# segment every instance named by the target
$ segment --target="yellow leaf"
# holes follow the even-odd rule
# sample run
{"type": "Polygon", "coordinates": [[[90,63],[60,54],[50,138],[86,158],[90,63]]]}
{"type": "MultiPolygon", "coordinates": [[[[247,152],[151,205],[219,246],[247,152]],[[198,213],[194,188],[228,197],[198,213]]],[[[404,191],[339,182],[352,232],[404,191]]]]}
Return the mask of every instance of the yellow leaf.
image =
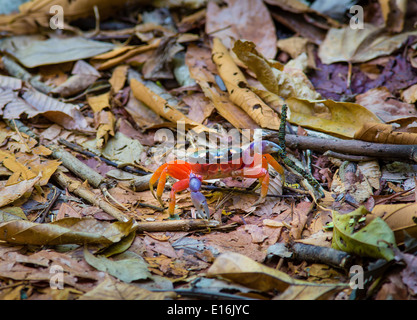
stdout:
{"type": "Polygon", "coordinates": [[[394,232],[395,238],[398,245],[402,244],[404,240],[404,231],[408,233],[411,237],[417,237],[417,225],[414,219],[417,215],[417,203],[404,203],[402,204],[394,204],[376,205],[373,209],[369,218],[372,219],[376,217],[382,218],[394,232]]]}
{"type": "Polygon", "coordinates": [[[286,99],[286,102],[290,109],[289,118],[289,122],[308,128],[336,135],[340,137],[353,138],[356,131],[360,129],[365,124],[369,122],[381,122],[372,112],[358,104],[346,102],[337,102],[330,100],[321,100],[319,101],[300,99],[294,97],[286,99]]]}
{"type": "Polygon", "coordinates": [[[223,80],[229,93],[229,97],[231,101],[240,107],[261,127],[278,130],[279,129],[280,121],[277,114],[267,105],[252,91],[248,87],[246,79],[243,74],[233,60],[225,46],[221,42],[218,38],[213,39],[213,46],[212,50],[213,54],[213,60],[216,64],[220,76],[223,80]]]}
{"type": "Polygon", "coordinates": [[[213,60],[217,67],[220,76],[223,80],[227,88],[229,93],[230,92],[233,87],[238,86],[245,87],[247,86],[247,82],[245,77],[233,60],[233,59],[228,52],[227,48],[223,45],[220,39],[215,38],[213,39],[212,56],[213,60]],[[232,85],[230,90],[228,85],[232,85]]]}
{"type": "Polygon", "coordinates": [[[87,97],[87,101],[94,113],[96,113],[104,109],[105,108],[110,108],[110,104],[109,102],[110,96],[110,92],[108,92],[103,94],[95,96],[89,96],[87,97]]]}
{"type": "Polygon", "coordinates": [[[52,152],[51,150],[42,145],[40,145],[36,147],[31,149],[32,153],[36,155],[43,156],[49,156],[52,152]]]}
{"type": "Polygon", "coordinates": [[[41,178],[37,184],[41,186],[46,185],[51,177],[55,172],[61,163],[60,161],[56,160],[43,160],[41,164],[33,168],[33,171],[41,175],[41,178]]]}
{"type": "Polygon", "coordinates": [[[89,217],[83,218],[64,218],[54,222],[48,223],[36,223],[24,220],[16,220],[0,223],[0,239],[7,242],[17,244],[49,245],[68,244],[86,244],[90,243],[99,244],[106,247],[110,245],[118,242],[134,230],[133,219],[126,222],[117,222],[111,223],[97,220],[89,217]]]}
{"type": "Polygon", "coordinates": [[[292,285],[323,286],[327,285],[319,285],[309,282],[296,279],[281,271],[268,267],[257,262],[244,255],[232,252],[226,252],[217,257],[213,264],[207,272],[208,276],[218,276],[258,290],[264,291],[277,290],[281,292],[285,290],[292,285]]]}
{"type": "Polygon", "coordinates": [[[286,99],[289,97],[296,97],[306,99],[320,99],[321,97],[314,89],[311,83],[300,68],[307,66],[307,56],[304,54],[289,62],[285,67],[278,63],[274,63],[267,60],[259,53],[256,51],[254,43],[247,41],[241,41],[239,40],[235,42],[233,50],[241,61],[242,61],[256,74],[257,78],[267,90],[286,99]]]}
{"type": "Polygon", "coordinates": [[[200,86],[205,96],[212,102],[218,113],[235,127],[239,129],[254,129],[259,127],[251,117],[240,108],[231,102],[228,97],[228,94],[220,90],[217,85],[212,84],[216,82],[215,77],[208,65],[211,63],[211,51],[207,48],[201,48],[195,45],[189,45],[187,49],[186,58],[185,58],[189,69],[190,75],[200,86]]]}
{"type": "Polygon", "coordinates": [[[94,16],[94,6],[97,6],[101,20],[113,14],[118,8],[122,8],[127,1],[126,0],[115,2],[111,0],[90,0],[78,1],[56,0],[33,0],[35,1],[24,2],[19,8],[19,12],[14,14],[0,16],[0,30],[15,34],[27,34],[39,32],[40,25],[45,28],[50,28],[51,15],[50,10],[55,4],[61,8],[62,8],[62,13],[65,14],[65,23],[78,19],[94,16]]]}
{"type": "Polygon", "coordinates": [[[152,50],[157,48],[160,42],[160,39],[150,44],[148,44],[137,46],[128,46],[115,48],[114,50],[104,54],[98,55],[92,58],[91,63],[99,70],[104,70],[113,67],[122,63],[128,59],[146,51],[152,50]]]}
{"type": "Polygon", "coordinates": [[[377,123],[371,122],[366,122],[358,129],[354,136],[355,139],[372,142],[390,144],[400,144],[417,145],[417,133],[411,132],[396,132],[394,126],[390,124],[377,123]]]}
{"type": "Polygon", "coordinates": [[[176,298],[176,294],[171,291],[159,292],[153,292],[135,285],[124,283],[125,282],[116,281],[109,277],[108,277],[93,289],[87,292],[87,293],[80,297],[80,300],[162,300],[167,299],[171,300],[176,298]]]}
{"type": "Polygon", "coordinates": [[[109,81],[112,87],[112,88],[115,93],[122,89],[125,83],[127,74],[128,66],[126,65],[120,65],[115,68],[111,77],[109,81]]]}
{"type": "Polygon", "coordinates": [[[20,181],[20,182],[12,185],[8,185],[4,187],[0,190],[0,207],[4,206],[18,199],[24,195],[27,192],[31,191],[33,187],[38,181],[40,179],[40,175],[39,175],[31,179],[20,181]]]}
{"type": "Polygon", "coordinates": [[[199,123],[195,122],[187,117],[174,107],[168,104],[166,100],[148,88],[142,83],[135,79],[131,79],[130,84],[133,93],[136,99],[140,100],[148,106],[159,115],[164,118],[175,123],[182,121],[189,125],[196,126],[201,126],[199,123]]]}
{"type": "Polygon", "coordinates": [[[15,156],[9,153],[0,150],[0,162],[2,159],[3,165],[3,166],[13,172],[13,174],[9,179],[7,185],[11,185],[20,181],[21,180],[28,180],[32,179],[36,177],[36,174],[15,158],[15,156]]]}

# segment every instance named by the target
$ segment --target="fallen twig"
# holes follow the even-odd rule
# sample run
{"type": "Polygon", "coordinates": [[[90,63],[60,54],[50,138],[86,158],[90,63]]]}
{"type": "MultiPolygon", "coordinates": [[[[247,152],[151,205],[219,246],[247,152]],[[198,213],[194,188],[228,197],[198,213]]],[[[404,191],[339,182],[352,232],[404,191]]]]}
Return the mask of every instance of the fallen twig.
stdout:
{"type": "Polygon", "coordinates": [[[82,183],[67,176],[62,170],[58,169],[53,176],[56,180],[63,188],[67,188],[69,192],[70,192],[82,198],[92,204],[100,208],[104,211],[109,214],[116,219],[124,222],[129,220],[129,217],[122,212],[118,209],[104,200],[98,198],[96,194],[92,192],[86,187],[82,185],[82,183]]]}
{"type": "Polygon", "coordinates": [[[48,94],[53,89],[43,82],[39,80],[37,76],[33,76],[32,74],[27,71],[20,65],[11,58],[6,55],[5,54],[2,58],[3,65],[7,72],[12,76],[18,78],[31,84],[34,88],[43,93],[48,94]]]}
{"type": "Polygon", "coordinates": [[[54,194],[52,198],[49,202],[48,206],[40,212],[40,213],[35,220],[35,222],[42,223],[44,222],[47,215],[50,210],[55,203],[58,199],[61,194],[61,190],[60,190],[54,186],[53,185],[54,193],[54,194]]]}
{"type": "Polygon", "coordinates": [[[60,138],[58,142],[75,151],[89,157],[93,157],[98,158],[105,163],[109,165],[130,173],[134,173],[138,174],[143,175],[149,174],[149,172],[144,171],[131,166],[126,166],[122,167],[118,164],[117,163],[106,158],[102,156],[100,156],[92,152],[88,151],[84,149],[80,146],[78,144],[72,143],[64,139],[60,138]]]}
{"type": "Polygon", "coordinates": [[[331,248],[311,245],[302,243],[295,242],[291,244],[278,243],[272,246],[268,250],[268,258],[272,258],[275,256],[279,256],[279,257],[293,260],[304,261],[315,263],[323,263],[337,268],[348,269],[353,263],[354,257],[345,252],[331,248]]]}
{"type": "Polygon", "coordinates": [[[105,183],[105,178],[88,166],[79,160],[74,156],[70,153],[55,144],[51,144],[47,146],[52,152],[52,156],[56,159],[62,161],[62,165],[64,166],[80,178],[89,182],[89,184],[96,188],[100,187],[101,184],[105,183]]]}
{"type": "MultiPolygon", "coordinates": [[[[259,194],[252,190],[250,190],[242,189],[238,188],[220,187],[208,185],[202,185],[202,189],[207,190],[213,191],[228,192],[232,192],[244,194],[248,194],[255,195],[259,196],[259,194]]],[[[291,188],[284,186],[284,188],[287,188],[292,191],[296,192],[300,191],[304,195],[285,195],[267,194],[267,197],[284,198],[294,198],[303,197],[305,196],[304,191],[305,190],[300,190],[293,188],[291,188]]]]}
{"type": "Polygon", "coordinates": [[[195,219],[188,219],[186,220],[179,220],[143,222],[137,222],[135,226],[138,233],[149,232],[183,231],[184,232],[194,230],[211,228],[219,226],[219,222],[215,220],[195,219]]]}
{"type": "Polygon", "coordinates": [[[344,154],[332,151],[329,150],[324,153],[325,156],[331,157],[343,160],[358,162],[364,161],[368,161],[375,160],[375,158],[373,157],[366,156],[354,155],[344,154]]]}
{"type": "MultiPolygon", "coordinates": [[[[367,156],[391,160],[411,160],[417,162],[417,145],[407,145],[385,144],[373,143],[356,140],[342,140],[324,139],[287,134],[286,137],[286,143],[287,147],[295,149],[309,149],[323,153],[329,150],[336,152],[347,154],[367,156]]],[[[279,142],[278,136],[278,132],[269,131],[263,138],[275,142],[279,142]]]]}

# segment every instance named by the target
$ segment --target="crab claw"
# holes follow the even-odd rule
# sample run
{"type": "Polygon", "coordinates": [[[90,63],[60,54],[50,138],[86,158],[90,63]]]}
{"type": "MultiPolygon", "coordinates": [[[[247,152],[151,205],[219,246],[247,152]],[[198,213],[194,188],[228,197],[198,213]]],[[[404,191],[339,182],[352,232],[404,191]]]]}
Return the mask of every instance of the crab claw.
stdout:
{"type": "Polygon", "coordinates": [[[207,201],[204,195],[200,192],[201,186],[201,181],[197,176],[192,173],[190,175],[189,186],[191,193],[191,199],[195,208],[197,209],[198,215],[200,218],[205,219],[210,219],[210,212],[208,206],[207,201]]]}
{"type": "Polygon", "coordinates": [[[202,219],[210,219],[210,212],[208,206],[207,201],[204,195],[200,192],[191,192],[191,199],[195,208],[197,209],[197,215],[202,219]]]}

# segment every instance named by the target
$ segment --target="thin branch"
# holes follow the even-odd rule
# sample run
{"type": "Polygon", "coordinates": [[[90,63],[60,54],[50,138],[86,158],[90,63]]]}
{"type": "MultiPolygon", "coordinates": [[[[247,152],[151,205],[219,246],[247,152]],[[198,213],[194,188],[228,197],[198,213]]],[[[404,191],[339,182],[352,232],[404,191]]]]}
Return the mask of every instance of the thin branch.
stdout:
{"type": "Polygon", "coordinates": [[[105,182],[105,178],[97,172],[90,167],[79,160],[73,155],[62,148],[54,144],[46,145],[52,152],[52,157],[61,161],[63,166],[64,166],[72,172],[83,180],[88,180],[89,184],[96,188],[100,187],[105,182]]]}
{"type": "Polygon", "coordinates": [[[342,269],[348,269],[354,262],[354,257],[346,252],[331,248],[318,246],[296,242],[287,244],[279,243],[273,245],[274,249],[269,249],[268,258],[270,259],[276,256],[287,259],[302,261],[306,261],[314,263],[320,263],[325,264],[342,269]]]}
{"type": "Polygon", "coordinates": [[[118,209],[104,200],[100,199],[97,195],[84,186],[79,181],[72,179],[59,169],[52,175],[56,180],[63,188],[67,188],[69,192],[70,192],[82,198],[88,202],[100,208],[104,211],[109,214],[116,219],[120,221],[128,221],[130,218],[118,209]]]}
{"type": "MultiPolygon", "coordinates": [[[[358,155],[378,158],[380,159],[409,161],[411,160],[417,163],[417,145],[380,144],[356,140],[341,140],[325,139],[287,134],[286,137],[286,146],[293,149],[311,149],[311,150],[323,153],[329,150],[340,153],[354,155],[358,155]]],[[[278,132],[268,132],[263,138],[274,142],[279,143],[278,132]]]]}
{"type": "Polygon", "coordinates": [[[132,173],[143,175],[146,175],[150,173],[131,166],[127,166],[121,167],[119,164],[104,157],[96,154],[93,152],[83,149],[83,147],[75,143],[72,143],[62,138],[61,137],[58,141],[58,142],[75,151],[86,156],[95,158],[94,157],[98,158],[102,161],[108,165],[112,166],[127,172],[132,173]]]}
{"type": "Polygon", "coordinates": [[[135,224],[136,232],[140,233],[147,232],[164,232],[171,231],[169,232],[177,231],[186,232],[188,231],[212,228],[219,226],[219,222],[215,220],[195,219],[186,219],[182,220],[167,220],[163,221],[143,222],[138,222],[135,224]]]}

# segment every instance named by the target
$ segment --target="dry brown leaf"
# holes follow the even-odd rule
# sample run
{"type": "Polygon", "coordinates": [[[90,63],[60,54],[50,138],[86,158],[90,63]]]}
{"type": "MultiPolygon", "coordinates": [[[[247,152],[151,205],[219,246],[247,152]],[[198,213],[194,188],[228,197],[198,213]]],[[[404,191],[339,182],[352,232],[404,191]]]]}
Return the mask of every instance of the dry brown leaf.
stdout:
{"type": "Polygon", "coordinates": [[[348,194],[353,197],[357,203],[361,203],[368,199],[369,197],[373,195],[373,191],[371,185],[366,176],[356,165],[357,164],[351,162],[345,161],[335,173],[333,179],[331,186],[331,190],[337,194],[348,194]]]}
{"type": "Polygon", "coordinates": [[[417,117],[413,116],[410,117],[400,118],[391,121],[387,121],[387,125],[388,124],[394,125],[393,126],[397,132],[417,133],[417,117]]]}
{"type": "Polygon", "coordinates": [[[22,97],[29,105],[28,110],[31,110],[31,116],[41,114],[50,120],[59,124],[68,129],[89,130],[88,124],[85,118],[80,111],[77,105],[61,102],[37,91],[29,90],[23,93],[22,97]]]}
{"type": "Polygon", "coordinates": [[[173,292],[153,292],[135,285],[125,283],[116,281],[110,277],[108,277],[92,290],[88,292],[79,298],[79,300],[157,300],[172,299],[176,297],[176,294],[173,292]]]}
{"type": "Polygon", "coordinates": [[[37,174],[31,170],[24,164],[16,159],[15,155],[5,151],[0,150],[0,162],[2,162],[3,166],[10,170],[13,174],[9,178],[7,182],[6,186],[9,186],[25,180],[30,180],[36,178],[37,174]]]}
{"type": "Polygon", "coordinates": [[[417,100],[417,84],[413,85],[408,88],[401,93],[401,99],[405,101],[407,103],[415,103],[417,100]]]}
{"type": "Polygon", "coordinates": [[[395,50],[400,48],[410,35],[416,35],[415,31],[402,33],[394,35],[384,32],[384,28],[365,23],[363,29],[354,29],[349,26],[342,28],[333,28],[329,30],[324,41],[320,46],[319,51],[319,56],[322,62],[326,64],[343,61],[354,63],[368,61],[377,57],[390,54],[395,50]]]}
{"type": "Polygon", "coordinates": [[[368,123],[364,123],[360,129],[354,134],[354,138],[360,140],[379,143],[392,144],[404,144],[413,145],[417,144],[417,133],[399,132],[395,131],[394,125],[388,124],[376,123],[370,122],[368,123]]]}
{"type": "Polygon", "coordinates": [[[188,117],[192,120],[199,123],[203,123],[212,113],[215,108],[213,104],[210,100],[205,97],[203,93],[195,93],[192,95],[184,96],[182,100],[189,107],[188,117]]]}
{"type": "Polygon", "coordinates": [[[402,102],[398,100],[392,95],[386,87],[372,89],[362,94],[356,95],[356,103],[357,103],[366,108],[382,119],[385,122],[400,118],[411,116],[417,116],[417,112],[415,106],[409,103],[402,102]]]}
{"type": "MultiPolygon", "coordinates": [[[[97,6],[100,14],[100,18],[103,19],[114,13],[116,9],[123,7],[127,1],[120,1],[116,3],[114,1],[106,0],[83,0],[74,2],[65,0],[36,0],[23,3],[19,8],[19,13],[0,16],[0,29],[1,31],[13,34],[26,34],[37,33],[41,27],[49,29],[51,17],[50,11],[52,6],[56,5],[60,6],[65,16],[65,23],[78,19],[88,17],[94,15],[94,6],[97,6]]],[[[55,10],[53,14],[57,14],[55,10]]]]}
{"type": "Polygon", "coordinates": [[[213,73],[216,68],[211,60],[211,51],[208,49],[198,47],[194,45],[189,45],[187,49],[186,58],[186,62],[189,68],[190,75],[200,86],[207,98],[211,100],[218,113],[235,127],[239,129],[254,129],[259,127],[244,111],[230,101],[227,94],[220,90],[217,85],[213,85],[216,81],[213,73]]]}
{"type": "Polygon", "coordinates": [[[123,88],[127,77],[128,66],[126,65],[120,65],[115,68],[110,79],[109,78],[109,82],[111,85],[114,93],[116,93],[123,88]]]}
{"type": "Polygon", "coordinates": [[[64,63],[77,60],[86,59],[91,57],[113,49],[115,45],[108,43],[89,39],[80,36],[66,37],[53,37],[45,39],[38,39],[38,36],[29,36],[25,37],[16,37],[6,38],[4,42],[0,45],[3,50],[7,50],[12,56],[24,66],[28,68],[64,63]]]}
{"type": "Polygon", "coordinates": [[[380,120],[370,111],[358,104],[346,102],[336,102],[331,100],[311,101],[303,99],[293,98],[286,99],[290,110],[288,121],[306,128],[310,128],[342,137],[353,138],[355,134],[362,126],[370,122],[380,122],[380,120]]]}
{"type": "Polygon", "coordinates": [[[211,86],[209,82],[200,78],[201,79],[195,79],[200,86],[205,94],[213,103],[215,107],[219,114],[227,120],[235,127],[239,129],[255,129],[259,127],[253,119],[246,113],[241,109],[230,101],[227,94],[217,90],[211,86]]]}
{"type": "Polygon", "coordinates": [[[126,222],[116,222],[112,223],[100,221],[90,217],[81,219],[75,218],[66,218],[50,223],[36,223],[24,220],[16,220],[5,222],[0,224],[0,239],[9,243],[20,244],[47,245],[70,244],[83,244],[90,243],[108,246],[119,241],[133,230],[133,219],[126,222]]]}
{"type": "Polygon", "coordinates": [[[32,169],[37,174],[41,175],[41,179],[38,181],[37,185],[43,186],[48,184],[49,181],[51,177],[55,172],[58,168],[61,163],[60,161],[56,160],[42,160],[41,164],[36,166],[33,166],[32,169]]]}
{"type": "Polygon", "coordinates": [[[304,54],[300,55],[297,59],[291,61],[285,65],[283,71],[278,70],[275,66],[256,51],[253,43],[246,41],[236,41],[235,45],[233,49],[237,55],[252,71],[256,73],[258,79],[264,86],[268,90],[275,95],[262,94],[265,100],[271,101],[271,105],[275,110],[280,106],[283,101],[277,97],[278,95],[284,98],[289,107],[288,118],[289,122],[305,127],[333,134],[344,137],[352,138],[355,132],[360,128],[362,124],[371,121],[379,122],[378,118],[365,108],[357,104],[342,102],[337,102],[330,100],[316,100],[321,98],[303,72],[307,62],[304,54]]]}
{"type": "Polygon", "coordinates": [[[162,39],[160,44],[156,50],[155,50],[150,58],[146,60],[142,68],[143,79],[173,79],[174,77],[171,66],[172,60],[175,54],[183,50],[183,46],[177,43],[177,38],[175,36],[162,39]]]}
{"type": "Polygon", "coordinates": [[[278,48],[283,51],[287,52],[293,59],[299,56],[301,53],[306,52],[307,48],[307,45],[309,41],[308,39],[301,37],[294,36],[289,38],[283,39],[279,39],[277,43],[278,48]]]}
{"type": "Polygon", "coordinates": [[[277,52],[276,43],[277,39],[276,36],[275,27],[269,12],[262,0],[226,0],[227,6],[219,7],[214,1],[210,1],[207,6],[206,23],[206,34],[214,33],[224,44],[227,48],[231,48],[235,40],[242,39],[246,39],[254,42],[258,47],[260,52],[266,57],[270,59],[274,58],[277,52]]]}
{"type": "Polygon", "coordinates": [[[405,203],[403,204],[390,204],[376,205],[373,209],[369,218],[372,219],[376,217],[382,218],[394,232],[397,244],[401,244],[404,240],[404,231],[408,233],[411,237],[417,237],[417,225],[414,220],[417,215],[417,203],[405,203]]]}
{"type": "Polygon", "coordinates": [[[158,40],[150,44],[146,44],[138,46],[128,46],[115,48],[114,50],[103,54],[98,55],[94,57],[89,62],[98,69],[96,70],[105,70],[118,65],[135,56],[145,52],[151,51],[155,49],[159,46],[159,40],[158,40]]]}
{"type": "Polygon", "coordinates": [[[168,102],[160,96],[155,93],[140,82],[135,79],[131,79],[130,84],[133,93],[136,99],[140,100],[148,106],[159,115],[164,118],[175,123],[182,121],[186,124],[193,126],[201,126],[200,124],[190,119],[174,107],[168,104],[168,102]]]}
{"type": "Polygon", "coordinates": [[[106,108],[110,109],[110,92],[106,92],[106,93],[100,95],[94,96],[87,96],[87,101],[94,113],[96,113],[106,108]]]}
{"type": "Polygon", "coordinates": [[[0,207],[4,206],[18,199],[23,196],[26,192],[31,192],[34,186],[39,180],[41,177],[41,175],[38,175],[38,176],[28,180],[24,180],[18,183],[12,185],[6,186],[2,186],[0,189],[0,207]]]}
{"type": "Polygon", "coordinates": [[[97,126],[97,131],[96,136],[97,142],[96,146],[100,149],[104,147],[111,136],[115,136],[115,126],[116,120],[112,112],[106,110],[102,110],[94,114],[95,122],[97,126]]]}
{"type": "Polygon", "coordinates": [[[385,24],[388,30],[393,33],[397,33],[402,31],[405,17],[407,9],[407,4],[408,0],[379,0],[379,2],[383,18],[384,18],[385,24]]]}
{"type": "Polygon", "coordinates": [[[290,231],[290,236],[291,234],[292,238],[296,240],[301,239],[301,236],[307,220],[309,212],[311,211],[314,205],[314,203],[308,202],[301,202],[294,208],[293,219],[291,225],[292,227],[290,231]]]}
{"type": "Polygon", "coordinates": [[[110,92],[109,92],[96,96],[88,96],[87,101],[94,113],[94,118],[95,126],[97,130],[96,134],[97,142],[97,148],[101,149],[107,142],[110,136],[114,136],[115,132],[115,124],[116,120],[113,114],[110,110],[110,92]]]}
{"type": "Polygon", "coordinates": [[[56,216],[56,220],[59,220],[67,217],[80,218],[81,218],[81,215],[70,205],[66,203],[62,203],[60,207],[56,216]]]}
{"type": "Polygon", "coordinates": [[[261,291],[277,290],[281,292],[288,288],[291,285],[312,284],[304,281],[293,279],[287,274],[278,270],[265,266],[243,255],[232,252],[226,252],[217,257],[213,264],[207,272],[208,276],[218,276],[261,291]]]}
{"type": "Polygon", "coordinates": [[[101,76],[99,72],[92,66],[83,60],[78,60],[74,65],[72,72],[72,76],[62,83],[57,87],[52,90],[53,93],[59,93],[61,96],[66,97],[73,95],[82,91],[86,89],[91,85],[101,76]]]}
{"type": "Polygon", "coordinates": [[[267,235],[263,233],[263,228],[256,225],[251,224],[247,224],[246,226],[245,224],[245,231],[246,231],[250,234],[252,238],[252,242],[255,243],[261,244],[264,240],[268,238],[268,236],[267,235]]]}
{"type": "Polygon", "coordinates": [[[261,127],[278,130],[280,122],[278,115],[253,92],[249,89],[245,78],[243,74],[239,69],[228,52],[226,48],[222,43],[220,39],[216,38],[213,41],[213,46],[212,50],[213,54],[213,60],[217,66],[219,74],[225,84],[228,91],[230,100],[241,108],[261,127]]]}
{"type": "Polygon", "coordinates": [[[134,120],[140,128],[146,128],[161,124],[165,121],[161,118],[151,109],[142,102],[134,97],[132,89],[129,93],[129,100],[125,108],[126,110],[134,120]]]}
{"type": "Polygon", "coordinates": [[[276,112],[272,108],[267,105],[252,91],[248,88],[244,88],[229,86],[231,92],[229,96],[230,100],[234,103],[239,106],[258,124],[263,128],[266,128],[274,130],[279,130],[280,120],[276,112]]]}

